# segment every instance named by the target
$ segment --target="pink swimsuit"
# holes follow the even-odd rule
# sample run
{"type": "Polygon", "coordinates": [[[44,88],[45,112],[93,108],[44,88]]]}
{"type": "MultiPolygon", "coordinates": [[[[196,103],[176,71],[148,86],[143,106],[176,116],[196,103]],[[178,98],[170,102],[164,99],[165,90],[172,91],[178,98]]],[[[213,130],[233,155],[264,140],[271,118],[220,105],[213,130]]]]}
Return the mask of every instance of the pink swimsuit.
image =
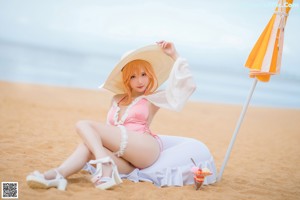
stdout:
{"type": "Polygon", "coordinates": [[[154,134],[152,134],[149,128],[148,122],[149,110],[148,100],[144,98],[139,97],[133,101],[126,109],[122,117],[120,118],[119,119],[119,114],[120,108],[116,102],[113,102],[113,104],[111,108],[108,113],[107,120],[108,120],[108,124],[116,126],[120,125],[125,126],[126,130],[139,132],[144,133],[149,133],[150,135],[157,136],[154,134]]]}
{"type": "Polygon", "coordinates": [[[149,128],[148,120],[149,114],[149,104],[148,100],[142,97],[139,97],[132,101],[132,102],[126,109],[122,117],[120,118],[119,119],[119,114],[120,108],[117,102],[114,101],[112,106],[109,111],[107,116],[107,120],[108,124],[116,126],[123,126],[129,131],[134,131],[142,133],[147,133],[151,135],[157,139],[159,139],[159,137],[155,134],[153,134],[149,128]]]}

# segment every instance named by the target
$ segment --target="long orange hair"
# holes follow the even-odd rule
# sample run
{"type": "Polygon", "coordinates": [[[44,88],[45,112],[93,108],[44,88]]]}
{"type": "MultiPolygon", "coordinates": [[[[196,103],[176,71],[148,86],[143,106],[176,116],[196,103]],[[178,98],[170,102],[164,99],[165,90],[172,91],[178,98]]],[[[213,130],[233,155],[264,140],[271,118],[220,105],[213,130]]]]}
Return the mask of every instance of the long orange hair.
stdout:
{"type": "Polygon", "coordinates": [[[137,59],[130,62],[125,65],[122,70],[123,83],[125,92],[125,95],[124,102],[122,102],[123,105],[127,105],[131,103],[132,101],[132,89],[130,86],[130,81],[131,77],[135,74],[140,74],[143,69],[149,79],[149,83],[143,95],[147,95],[152,93],[157,89],[158,85],[157,78],[153,69],[153,68],[150,63],[144,60],[137,59]]]}

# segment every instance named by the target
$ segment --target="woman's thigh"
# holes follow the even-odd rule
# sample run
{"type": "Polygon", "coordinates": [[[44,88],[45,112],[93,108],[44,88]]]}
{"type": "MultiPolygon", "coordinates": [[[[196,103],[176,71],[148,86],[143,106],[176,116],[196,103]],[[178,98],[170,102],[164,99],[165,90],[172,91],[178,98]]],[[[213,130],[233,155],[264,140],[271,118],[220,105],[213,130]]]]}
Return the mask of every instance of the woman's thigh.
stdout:
{"type": "MultiPolygon", "coordinates": [[[[160,152],[160,147],[158,141],[152,136],[148,134],[131,131],[127,131],[128,138],[128,142],[123,156],[122,157],[133,165],[139,168],[143,168],[147,167],[151,165],[158,159],[160,152]]],[[[121,140],[121,131],[118,127],[100,123],[96,122],[90,122],[92,126],[96,131],[100,135],[103,146],[110,150],[110,151],[114,152],[118,151],[120,146],[121,140]]]]}

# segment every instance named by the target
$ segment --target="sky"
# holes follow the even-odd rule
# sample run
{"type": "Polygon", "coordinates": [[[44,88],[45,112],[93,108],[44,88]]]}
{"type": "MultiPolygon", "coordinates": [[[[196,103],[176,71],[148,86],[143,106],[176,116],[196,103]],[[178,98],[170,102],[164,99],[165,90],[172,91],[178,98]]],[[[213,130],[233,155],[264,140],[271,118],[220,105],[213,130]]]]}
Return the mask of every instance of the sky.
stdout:
{"type": "MultiPolygon", "coordinates": [[[[53,0],[49,1],[39,0],[0,0],[0,43],[12,43],[52,49],[57,51],[76,52],[80,54],[109,56],[118,59],[125,52],[161,40],[165,40],[174,42],[180,54],[188,59],[195,65],[201,66],[203,70],[216,74],[216,78],[223,76],[222,72],[233,73],[238,65],[244,70],[243,66],[253,46],[271,17],[277,4],[277,0],[229,0],[225,1],[217,0],[206,1],[202,0],[153,0],[149,1],[127,0],[112,0],[108,1],[100,0],[53,0]]],[[[281,73],[283,77],[296,80],[298,85],[300,81],[300,59],[299,55],[300,49],[300,42],[299,38],[300,32],[300,0],[295,0],[286,25],[281,73]]]]}
{"type": "MultiPolygon", "coordinates": [[[[54,0],[50,1],[36,0],[0,0],[0,22],[2,29],[0,35],[0,39],[34,44],[86,52],[94,52],[103,51],[100,45],[105,41],[107,45],[117,43],[121,46],[129,44],[139,45],[163,39],[173,41],[185,49],[189,48],[197,50],[220,51],[234,49],[245,52],[249,51],[269,20],[277,1],[269,0],[252,0],[246,1],[234,0],[222,1],[212,0],[208,1],[198,0],[159,0],[145,1],[129,0],[125,1],[117,0],[106,1],[96,0],[87,0],[83,1],[73,0],[54,0]]],[[[292,55],[299,46],[298,37],[300,30],[298,23],[300,19],[300,2],[296,0],[288,20],[284,53],[292,55]]],[[[111,47],[106,52],[115,51],[111,47]]]]}

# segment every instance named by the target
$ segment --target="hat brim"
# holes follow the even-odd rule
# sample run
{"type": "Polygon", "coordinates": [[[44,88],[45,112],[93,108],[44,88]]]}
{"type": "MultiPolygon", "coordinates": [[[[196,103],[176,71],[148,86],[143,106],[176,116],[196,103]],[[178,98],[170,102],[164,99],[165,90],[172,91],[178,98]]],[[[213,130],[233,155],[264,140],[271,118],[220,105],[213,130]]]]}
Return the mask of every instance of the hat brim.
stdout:
{"type": "Polygon", "coordinates": [[[122,74],[121,70],[126,64],[134,60],[139,59],[144,60],[148,62],[152,65],[154,71],[157,77],[158,87],[165,82],[168,78],[173,65],[174,61],[171,57],[164,53],[162,49],[157,45],[149,45],[136,50],[130,53],[120,60],[120,62],[115,66],[113,70],[110,74],[102,87],[112,92],[117,94],[121,94],[125,92],[122,79],[122,74]]]}

